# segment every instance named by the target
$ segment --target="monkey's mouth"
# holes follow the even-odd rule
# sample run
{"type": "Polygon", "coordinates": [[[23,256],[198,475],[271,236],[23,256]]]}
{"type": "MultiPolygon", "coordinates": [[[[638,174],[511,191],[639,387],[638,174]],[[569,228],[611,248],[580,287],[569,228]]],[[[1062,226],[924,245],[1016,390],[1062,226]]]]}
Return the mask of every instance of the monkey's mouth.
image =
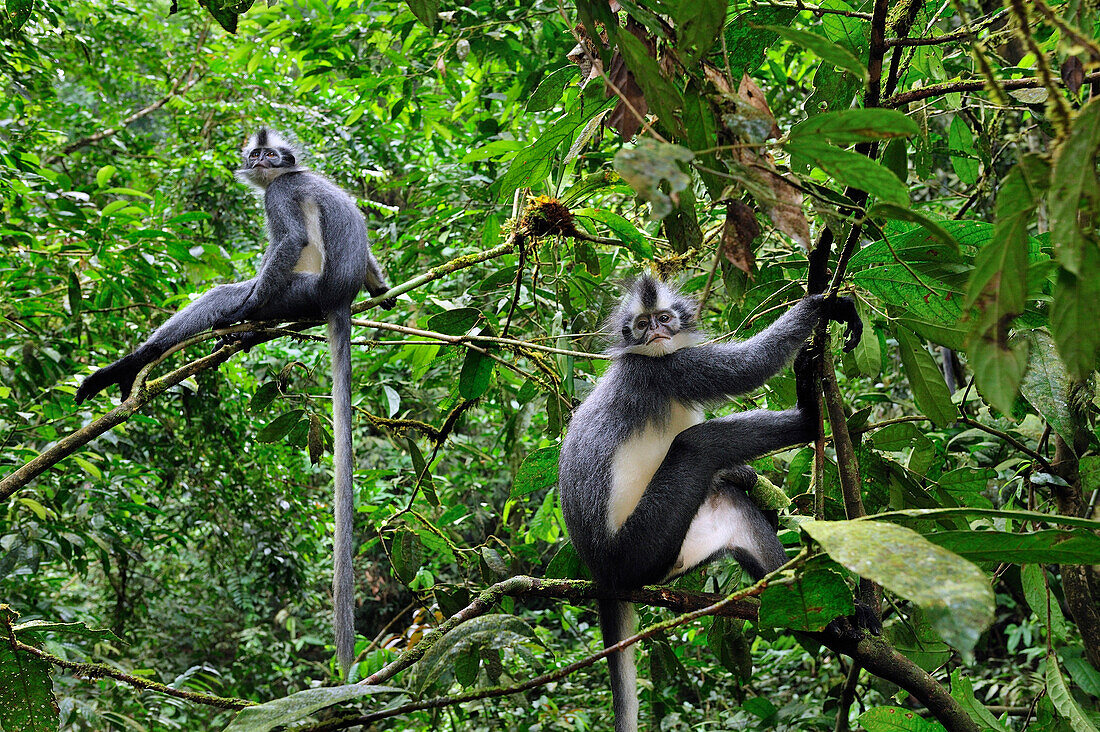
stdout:
{"type": "Polygon", "coordinates": [[[264,160],[259,160],[252,166],[254,170],[255,169],[259,168],[263,169],[270,168],[271,164],[264,160]]]}
{"type": "Polygon", "coordinates": [[[655,334],[645,342],[648,345],[654,343],[659,340],[670,340],[669,336],[661,334],[655,334]]]}

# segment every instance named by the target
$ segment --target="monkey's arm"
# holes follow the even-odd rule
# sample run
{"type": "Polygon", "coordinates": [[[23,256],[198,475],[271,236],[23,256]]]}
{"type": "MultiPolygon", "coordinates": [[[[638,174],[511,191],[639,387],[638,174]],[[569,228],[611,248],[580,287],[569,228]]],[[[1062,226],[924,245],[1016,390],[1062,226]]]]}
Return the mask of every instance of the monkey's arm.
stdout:
{"type": "Polygon", "coordinates": [[[267,206],[267,219],[270,243],[264,254],[256,276],[252,281],[252,288],[241,305],[228,315],[228,321],[235,322],[245,320],[275,297],[281,296],[290,284],[296,264],[309,241],[303,218],[290,213],[300,208],[296,202],[288,199],[275,206],[267,206]]]}
{"type": "Polygon", "coordinates": [[[848,324],[847,350],[855,346],[861,334],[862,326],[850,299],[827,300],[821,295],[812,295],[804,298],[764,331],[743,342],[702,346],[681,349],[670,356],[676,359],[676,370],[667,387],[680,401],[705,402],[748,392],[760,387],[790,362],[823,316],[848,324]]]}

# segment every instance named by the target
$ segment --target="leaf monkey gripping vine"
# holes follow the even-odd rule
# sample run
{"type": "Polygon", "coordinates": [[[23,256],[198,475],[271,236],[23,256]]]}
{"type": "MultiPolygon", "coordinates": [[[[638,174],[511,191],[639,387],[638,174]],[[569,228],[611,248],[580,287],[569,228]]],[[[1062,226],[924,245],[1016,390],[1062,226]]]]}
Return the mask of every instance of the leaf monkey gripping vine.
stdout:
{"type": "MultiPolygon", "coordinates": [[[[263,194],[269,245],[263,254],[257,275],[248,281],[217,286],[171,317],[132,353],[93,373],[80,386],[75,396],[78,404],[116,383],[124,399],[129,396],[139,370],[181,342],[206,330],[226,327],[242,321],[327,319],[332,366],[335,499],[334,574],[333,586],[337,660],[345,677],[354,656],[354,593],[352,532],[354,507],[351,434],[350,361],[351,304],[364,286],[373,297],[389,290],[384,273],[372,253],[364,219],[353,198],[327,178],[297,163],[302,153],[275,131],[261,127],[242,148],[243,163],[236,176],[263,194]]],[[[251,333],[235,337],[247,344],[255,342],[251,333]]],[[[392,297],[381,302],[383,307],[390,310],[396,303],[392,297]]]]}
{"type": "MultiPolygon", "coordinates": [[[[819,426],[819,409],[810,347],[804,347],[795,362],[797,406],[785,411],[756,410],[704,421],[702,407],[755,389],[780,371],[803,345],[822,316],[848,325],[846,350],[857,344],[863,330],[852,300],[808,295],[761,333],[742,343],[699,345],[704,338],[695,321],[696,304],[662,282],[643,276],[634,283],[611,318],[617,340],[610,351],[614,362],[574,414],[561,450],[559,484],[561,503],[570,538],[600,588],[612,590],[631,589],[673,578],[707,561],[731,554],[756,580],[785,563],[787,557],[772,525],[745,493],[755,485],[756,474],[745,462],[770,451],[815,440],[819,426]]],[[[636,731],[638,708],[633,647],[608,655],[617,732],[636,731]]],[[[631,603],[601,599],[599,613],[605,648],[632,634],[635,618],[631,603]]]]}

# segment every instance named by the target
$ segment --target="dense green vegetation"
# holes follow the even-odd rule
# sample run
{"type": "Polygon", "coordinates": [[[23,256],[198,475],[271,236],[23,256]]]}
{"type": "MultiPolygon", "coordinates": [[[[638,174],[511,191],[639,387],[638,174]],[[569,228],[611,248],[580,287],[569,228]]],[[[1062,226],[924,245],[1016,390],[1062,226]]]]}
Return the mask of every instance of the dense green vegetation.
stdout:
{"type": "MultiPolygon", "coordinates": [[[[1093,378],[1100,341],[1099,14],[1093,2],[1009,2],[650,0],[533,2],[158,0],[5,0],[0,27],[0,731],[115,729],[297,729],[608,730],[611,701],[590,592],[564,531],[555,491],[557,448],[571,413],[606,365],[598,332],[625,278],[650,269],[683,283],[715,338],[744,337],[761,329],[806,291],[838,290],[857,299],[866,337],[850,355],[830,346],[823,369],[824,439],[754,463],[791,498],[780,525],[794,563],[766,584],[750,588],[734,562],[717,563],[641,600],[642,721],[652,729],[1095,730],[1100,724],[1100,446],[1093,378]],[[132,349],[169,314],[216,283],[251,277],[265,242],[260,201],[232,176],[243,138],[266,123],[300,140],[311,164],[360,198],[379,256],[402,297],[392,312],[361,305],[355,335],[358,679],[386,686],[341,686],[331,657],[329,379],[322,329],[272,330],[272,340],[244,354],[209,337],[165,359],[126,403],[113,392],[76,407],[72,394],[85,375],[132,349]],[[853,593],[884,608],[885,635],[845,644],[812,633],[851,611],[853,593]],[[247,703],[283,704],[265,723],[247,703]]],[[[789,372],[727,409],[790,407],[795,391],[789,372]]]]}

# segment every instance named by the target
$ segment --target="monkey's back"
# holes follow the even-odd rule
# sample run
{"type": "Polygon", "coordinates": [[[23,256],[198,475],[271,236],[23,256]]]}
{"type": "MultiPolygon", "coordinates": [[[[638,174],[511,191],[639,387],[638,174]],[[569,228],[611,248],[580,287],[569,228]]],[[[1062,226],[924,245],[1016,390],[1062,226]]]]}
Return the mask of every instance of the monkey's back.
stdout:
{"type": "Polygon", "coordinates": [[[273,181],[266,190],[265,201],[268,223],[273,230],[288,217],[297,215],[306,220],[307,228],[310,224],[311,207],[315,207],[323,246],[323,264],[318,290],[318,298],[326,308],[336,304],[352,301],[366,282],[369,264],[370,251],[365,219],[351,196],[324,176],[307,170],[282,175],[273,181]]]}

